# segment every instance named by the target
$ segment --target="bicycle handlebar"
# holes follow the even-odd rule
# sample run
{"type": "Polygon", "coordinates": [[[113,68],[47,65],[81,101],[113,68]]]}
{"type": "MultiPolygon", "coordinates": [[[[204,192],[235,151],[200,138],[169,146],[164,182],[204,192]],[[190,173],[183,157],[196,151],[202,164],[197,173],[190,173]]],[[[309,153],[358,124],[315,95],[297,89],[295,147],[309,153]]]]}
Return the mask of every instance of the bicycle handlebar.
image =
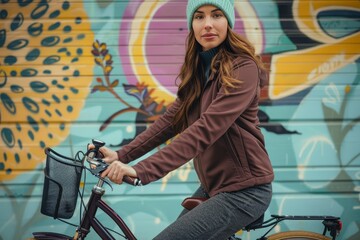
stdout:
{"type": "Polygon", "coordinates": [[[133,178],[128,176],[124,176],[123,178],[123,182],[124,182],[131,185],[136,186],[141,186],[142,184],[141,185],[141,180],[137,178],[133,178]]]}
{"type": "MultiPolygon", "coordinates": [[[[93,145],[94,143],[95,149],[91,149],[87,151],[86,156],[86,160],[90,165],[90,172],[97,177],[100,177],[101,172],[102,172],[107,169],[109,165],[104,161],[100,158],[97,158],[97,156],[102,156],[102,155],[99,150],[99,148],[105,145],[105,142],[98,140],[93,139],[92,141],[93,145]]],[[[127,176],[124,176],[123,181],[124,182],[131,185],[136,186],[142,186],[141,181],[140,179],[127,176]]]]}

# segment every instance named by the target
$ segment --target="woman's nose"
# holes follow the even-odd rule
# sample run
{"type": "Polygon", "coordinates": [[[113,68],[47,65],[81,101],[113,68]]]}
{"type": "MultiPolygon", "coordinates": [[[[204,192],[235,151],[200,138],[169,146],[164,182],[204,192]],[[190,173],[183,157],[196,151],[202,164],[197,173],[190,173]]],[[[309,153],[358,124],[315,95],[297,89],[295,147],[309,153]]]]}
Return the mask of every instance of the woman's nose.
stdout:
{"type": "Polygon", "coordinates": [[[211,17],[206,17],[205,20],[205,25],[204,26],[206,30],[207,28],[207,30],[212,28],[212,23],[213,25],[211,17]]]}

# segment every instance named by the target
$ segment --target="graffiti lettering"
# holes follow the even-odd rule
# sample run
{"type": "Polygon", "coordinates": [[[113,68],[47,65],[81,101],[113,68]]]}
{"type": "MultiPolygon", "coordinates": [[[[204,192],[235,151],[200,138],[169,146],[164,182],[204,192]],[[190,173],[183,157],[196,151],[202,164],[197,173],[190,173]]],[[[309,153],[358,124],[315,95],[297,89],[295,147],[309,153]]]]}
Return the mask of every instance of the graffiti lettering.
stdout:
{"type": "Polygon", "coordinates": [[[345,54],[341,53],[341,54],[335,56],[329,59],[329,61],[323,63],[311,71],[307,79],[310,83],[311,82],[325,74],[329,74],[329,73],[334,71],[344,64],[345,60],[345,54]]]}

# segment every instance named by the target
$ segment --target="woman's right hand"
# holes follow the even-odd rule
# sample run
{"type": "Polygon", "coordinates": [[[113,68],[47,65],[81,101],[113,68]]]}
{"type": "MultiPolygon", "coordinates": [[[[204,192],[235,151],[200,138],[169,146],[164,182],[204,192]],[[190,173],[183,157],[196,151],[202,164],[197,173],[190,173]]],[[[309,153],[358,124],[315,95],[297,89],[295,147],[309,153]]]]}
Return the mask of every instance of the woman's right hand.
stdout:
{"type": "MultiPolygon", "coordinates": [[[[107,163],[109,164],[115,161],[119,160],[117,152],[108,148],[104,146],[99,149],[100,153],[104,156],[102,159],[103,160],[107,163]]],[[[92,149],[96,147],[92,144],[89,144],[88,149],[92,149]]]]}

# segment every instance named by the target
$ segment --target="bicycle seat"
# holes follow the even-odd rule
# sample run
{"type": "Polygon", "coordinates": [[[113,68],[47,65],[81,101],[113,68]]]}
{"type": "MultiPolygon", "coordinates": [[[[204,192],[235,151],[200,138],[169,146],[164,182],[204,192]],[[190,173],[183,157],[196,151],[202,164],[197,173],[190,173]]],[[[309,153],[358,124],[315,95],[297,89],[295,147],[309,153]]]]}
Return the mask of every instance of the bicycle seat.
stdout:
{"type": "Polygon", "coordinates": [[[262,226],[262,225],[264,221],[264,215],[263,213],[260,217],[253,222],[243,228],[247,231],[248,231],[258,228],[261,226],[262,226]]]}
{"type": "MultiPolygon", "coordinates": [[[[190,211],[191,210],[200,204],[206,201],[208,198],[190,197],[184,199],[181,205],[186,209],[190,211]]],[[[243,228],[247,231],[251,231],[249,230],[255,229],[259,227],[263,224],[264,219],[264,215],[263,213],[260,217],[253,222],[243,228]]]]}
{"type": "Polygon", "coordinates": [[[181,205],[186,209],[190,211],[191,210],[200,204],[206,201],[208,199],[206,198],[190,197],[184,199],[181,205]]]}

